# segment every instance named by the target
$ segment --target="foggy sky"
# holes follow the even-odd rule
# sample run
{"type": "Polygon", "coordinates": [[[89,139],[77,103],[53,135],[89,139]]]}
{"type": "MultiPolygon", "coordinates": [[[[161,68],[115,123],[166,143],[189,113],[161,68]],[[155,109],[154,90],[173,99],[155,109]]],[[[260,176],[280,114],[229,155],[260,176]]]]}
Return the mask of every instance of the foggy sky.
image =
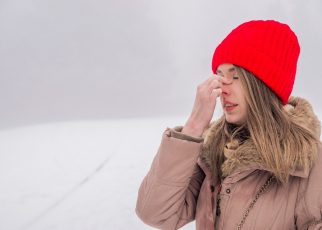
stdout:
{"type": "Polygon", "coordinates": [[[188,116],[192,108],[196,87],[211,75],[211,60],[214,49],[218,44],[231,30],[242,22],[254,19],[274,19],[289,24],[298,36],[301,47],[301,51],[293,95],[307,98],[314,106],[315,110],[321,114],[322,108],[321,98],[322,72],[321,68],[322,38],[322,1],[278,0],[217,1],[211,0],[199,1],[183,0],[175,1],[135,0],[131,1],[103,0],[86,1],[40,0],[1,0],[0,5],[0,128],[7,128],[38,123],[67,120],[127,118],[172,116],[188,116]]]}

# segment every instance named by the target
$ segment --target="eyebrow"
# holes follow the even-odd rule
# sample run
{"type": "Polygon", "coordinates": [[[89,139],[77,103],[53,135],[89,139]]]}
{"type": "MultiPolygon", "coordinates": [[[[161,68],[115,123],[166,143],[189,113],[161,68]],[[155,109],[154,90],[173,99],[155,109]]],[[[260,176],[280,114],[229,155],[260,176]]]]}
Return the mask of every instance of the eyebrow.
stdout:
{"type": "MultiPolygon", "coordinates": [[[[236,71],[236,68],[234,67],[232,67],[228,69],[228,72],[232,72],[236,71]]],[[[216,73],[222,73],[222,71],[217,69],[216,73]]]]}
{"type": "Polygon", "coordinates": [[[236,68],[235,67],[231,67],[231,69],[230,67],[228,71],[231,72],[236,71],[236,68]]]}

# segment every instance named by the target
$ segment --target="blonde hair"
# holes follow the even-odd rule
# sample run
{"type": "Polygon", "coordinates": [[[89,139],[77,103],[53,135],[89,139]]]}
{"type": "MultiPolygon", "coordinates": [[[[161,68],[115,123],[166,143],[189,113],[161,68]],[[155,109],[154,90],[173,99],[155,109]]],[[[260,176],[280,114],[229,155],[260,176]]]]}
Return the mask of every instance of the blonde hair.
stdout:
{"type": "Polygon", "coordinates": [[[292,120],[283,107],[281,100],[261,81],[248,71],[236,65],[236,69],[246,93],[247,113],[248,118],[244,125],[238,126],[227,123],[223,115],[216,123],[215,137],[213,145],[216,152],[211,155],[212,166],[215,166],[214,170],[215,176],[222,177],[221,166],[225,159],[223,152],[226,144],[236,139],[242,144],[246,140],[251,139],[262,163],[265,167],[273,173],[280,182],[285,183],[288,181],[290,173],[298,167],[307,168],[311,167],[313,156],[307,153],[315,148],[317,142],[319,141],[310,130],[292,120]]]}

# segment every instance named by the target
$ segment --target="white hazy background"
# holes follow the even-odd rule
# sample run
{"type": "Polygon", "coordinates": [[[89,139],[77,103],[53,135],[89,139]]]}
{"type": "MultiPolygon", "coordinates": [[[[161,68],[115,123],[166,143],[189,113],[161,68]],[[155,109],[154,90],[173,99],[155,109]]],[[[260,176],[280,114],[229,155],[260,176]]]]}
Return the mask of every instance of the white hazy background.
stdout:
{"type": "MultiPolygon", "coordinates": [[[[204,1],[180,0],[176,1],[134,0],[130,1],[74,0],[0,0],[0,204],[0,230],[33,229],[150,229],[137,218],[134,211],[138,187],[148,169],[160,142],[164,128],[183,124],[191,111],[197,85],[210,76],[212,54],[219,42],[235,27],[245,21],[255,19],[274,19],[289,24],[298,36],[301,47],[301,51],[293,94],[309,99],[320,119],[322,115],[321,89],[322,81],[321,59],[322,49],[322,0],[284,0],[204,1]]],[[[183,229],[194,229],[193,223],[183,229]]],[[[219,109],[214,116],[221,115],[219,109]]]]}

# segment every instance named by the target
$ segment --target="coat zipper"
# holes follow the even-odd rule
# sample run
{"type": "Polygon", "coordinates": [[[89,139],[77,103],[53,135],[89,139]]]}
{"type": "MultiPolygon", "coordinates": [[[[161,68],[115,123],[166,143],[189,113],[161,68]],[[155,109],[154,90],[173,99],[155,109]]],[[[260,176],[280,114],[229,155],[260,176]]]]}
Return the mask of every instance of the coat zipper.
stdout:
{"type": "Polygon", "coordinates": [[[221,212],[220,205],[221,198],[220,200],[220,194],[222,186],[221,183],[218,185],[217,199],[216,206],[216,216],[220,216],[221,212]]]}

